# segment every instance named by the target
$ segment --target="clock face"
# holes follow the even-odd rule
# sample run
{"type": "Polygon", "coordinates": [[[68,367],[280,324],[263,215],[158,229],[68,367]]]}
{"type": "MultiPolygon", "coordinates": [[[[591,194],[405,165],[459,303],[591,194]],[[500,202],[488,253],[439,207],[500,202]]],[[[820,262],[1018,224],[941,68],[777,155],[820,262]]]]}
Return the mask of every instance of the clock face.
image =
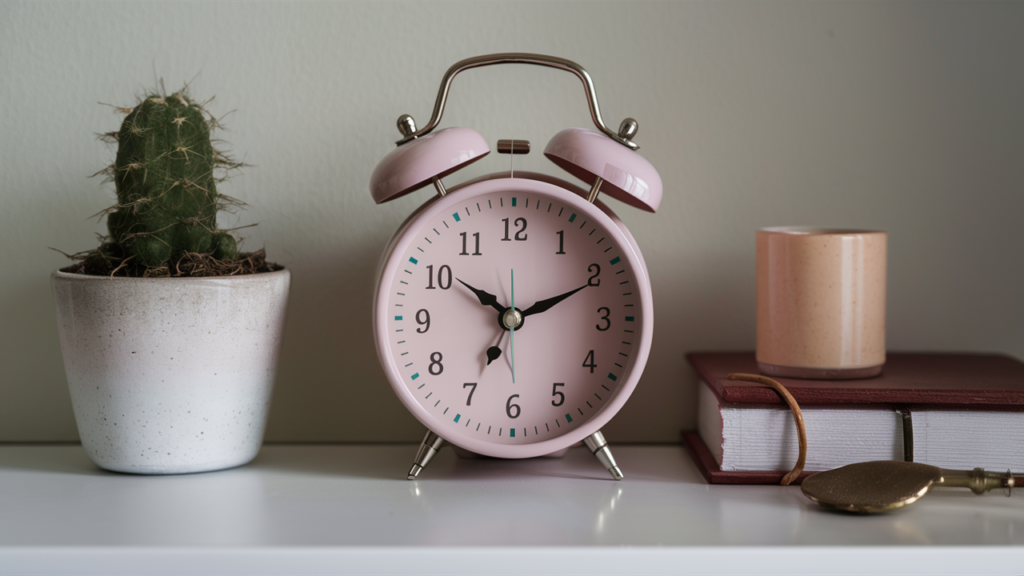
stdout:
{"type": "Polygon", "coordinates": [[[475,452],[502,457],[534,456],[552,452],[592,434],[618,410],[636,383],[647,356],[651,332],[649,324],[650,291],[637,248],[608,215],[573,194],[546,183],[519,178],[480,182],[441,198],[409,223],[390,253],[378,290],[376,317],[378,351],[402,402],[425,424],[447,440],[475,452]]]}

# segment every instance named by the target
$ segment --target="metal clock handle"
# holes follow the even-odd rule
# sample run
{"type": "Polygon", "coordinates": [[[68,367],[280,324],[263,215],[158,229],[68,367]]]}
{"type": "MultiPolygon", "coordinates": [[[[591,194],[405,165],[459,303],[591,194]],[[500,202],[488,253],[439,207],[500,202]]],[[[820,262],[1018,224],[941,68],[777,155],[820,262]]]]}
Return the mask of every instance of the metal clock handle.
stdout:
{"type": "Polygon", "coordinates": [[[555,68],[573,73],[583,82],[592,119],[599,130],[609,137],[635,151],[640,147],[631,140],[637,130],[637,122],[631,118],[624,119],[617,134],[605,125],[600,112],[593,82],[587,71],[575,62],[566,59],[544,55],[524,53],[501,53],[474,57],[463,60],[450,67],[443,77],[430,121],[422,128],[418,130],[412,117],[404,113],[398,120],[398,128],[404,137],[395,144],[401,145],[415,138],[428,134],[437,127],[443,113],[451,83],[458,73],[468,69],[497,64],[507,64],[512,63],[537,65],[555,68]]]}

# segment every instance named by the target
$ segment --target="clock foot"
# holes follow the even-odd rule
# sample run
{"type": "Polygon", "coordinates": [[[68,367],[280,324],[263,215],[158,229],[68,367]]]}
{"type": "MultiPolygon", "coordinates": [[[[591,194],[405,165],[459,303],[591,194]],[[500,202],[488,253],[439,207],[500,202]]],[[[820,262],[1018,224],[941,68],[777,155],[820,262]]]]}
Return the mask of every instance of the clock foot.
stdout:
{"type": "Polygon", "coordinates": [[[583,441],[587,447],[608,470],[616,481],[621,480],[625,477],[616,462],[601,431],[597,431],[583,441]]]}
{"type": "Polygon", "coordinates": [[[408,480],[415,480],[433,457],[442,447],[445,441],[435,433],[428,431],[421,444],[417,453],[413,464],[408,473],[408,480]]]}

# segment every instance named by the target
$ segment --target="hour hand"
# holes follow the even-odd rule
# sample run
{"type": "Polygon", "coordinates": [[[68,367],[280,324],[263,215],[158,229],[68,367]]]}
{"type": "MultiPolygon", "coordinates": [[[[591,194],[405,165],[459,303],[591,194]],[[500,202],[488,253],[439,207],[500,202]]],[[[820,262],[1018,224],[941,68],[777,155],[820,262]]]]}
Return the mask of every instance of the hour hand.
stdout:
{"type": "Polygon", "coordinates": [[[539,313],[546,311],[577,292],[587,287],[589,284],[554,297],[539,301],[521,313],[523,317],[539,313]]]}
{"type": "Polygon", "coordinates": [[[499,312],[503,312],[507,309],[499,304],[496,296],[482,290],[477,289],[469,285],[460,279],[456,278],[456,279],[474,293],[477,297],[482,305],[491,306],[499,312]]]}

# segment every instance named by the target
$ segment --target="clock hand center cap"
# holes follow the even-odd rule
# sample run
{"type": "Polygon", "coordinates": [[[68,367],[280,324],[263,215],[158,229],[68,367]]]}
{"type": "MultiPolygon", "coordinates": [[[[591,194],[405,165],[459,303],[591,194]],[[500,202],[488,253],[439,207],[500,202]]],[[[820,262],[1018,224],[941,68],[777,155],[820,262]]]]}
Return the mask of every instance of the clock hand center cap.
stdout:
{"type": "Polygon", "coordinates": [[[503,328],[508,330],[521,328],[523,322],[523,317],[521,311],[517,309],[509,308],[500,316],[500,322],[503,328]]]}

